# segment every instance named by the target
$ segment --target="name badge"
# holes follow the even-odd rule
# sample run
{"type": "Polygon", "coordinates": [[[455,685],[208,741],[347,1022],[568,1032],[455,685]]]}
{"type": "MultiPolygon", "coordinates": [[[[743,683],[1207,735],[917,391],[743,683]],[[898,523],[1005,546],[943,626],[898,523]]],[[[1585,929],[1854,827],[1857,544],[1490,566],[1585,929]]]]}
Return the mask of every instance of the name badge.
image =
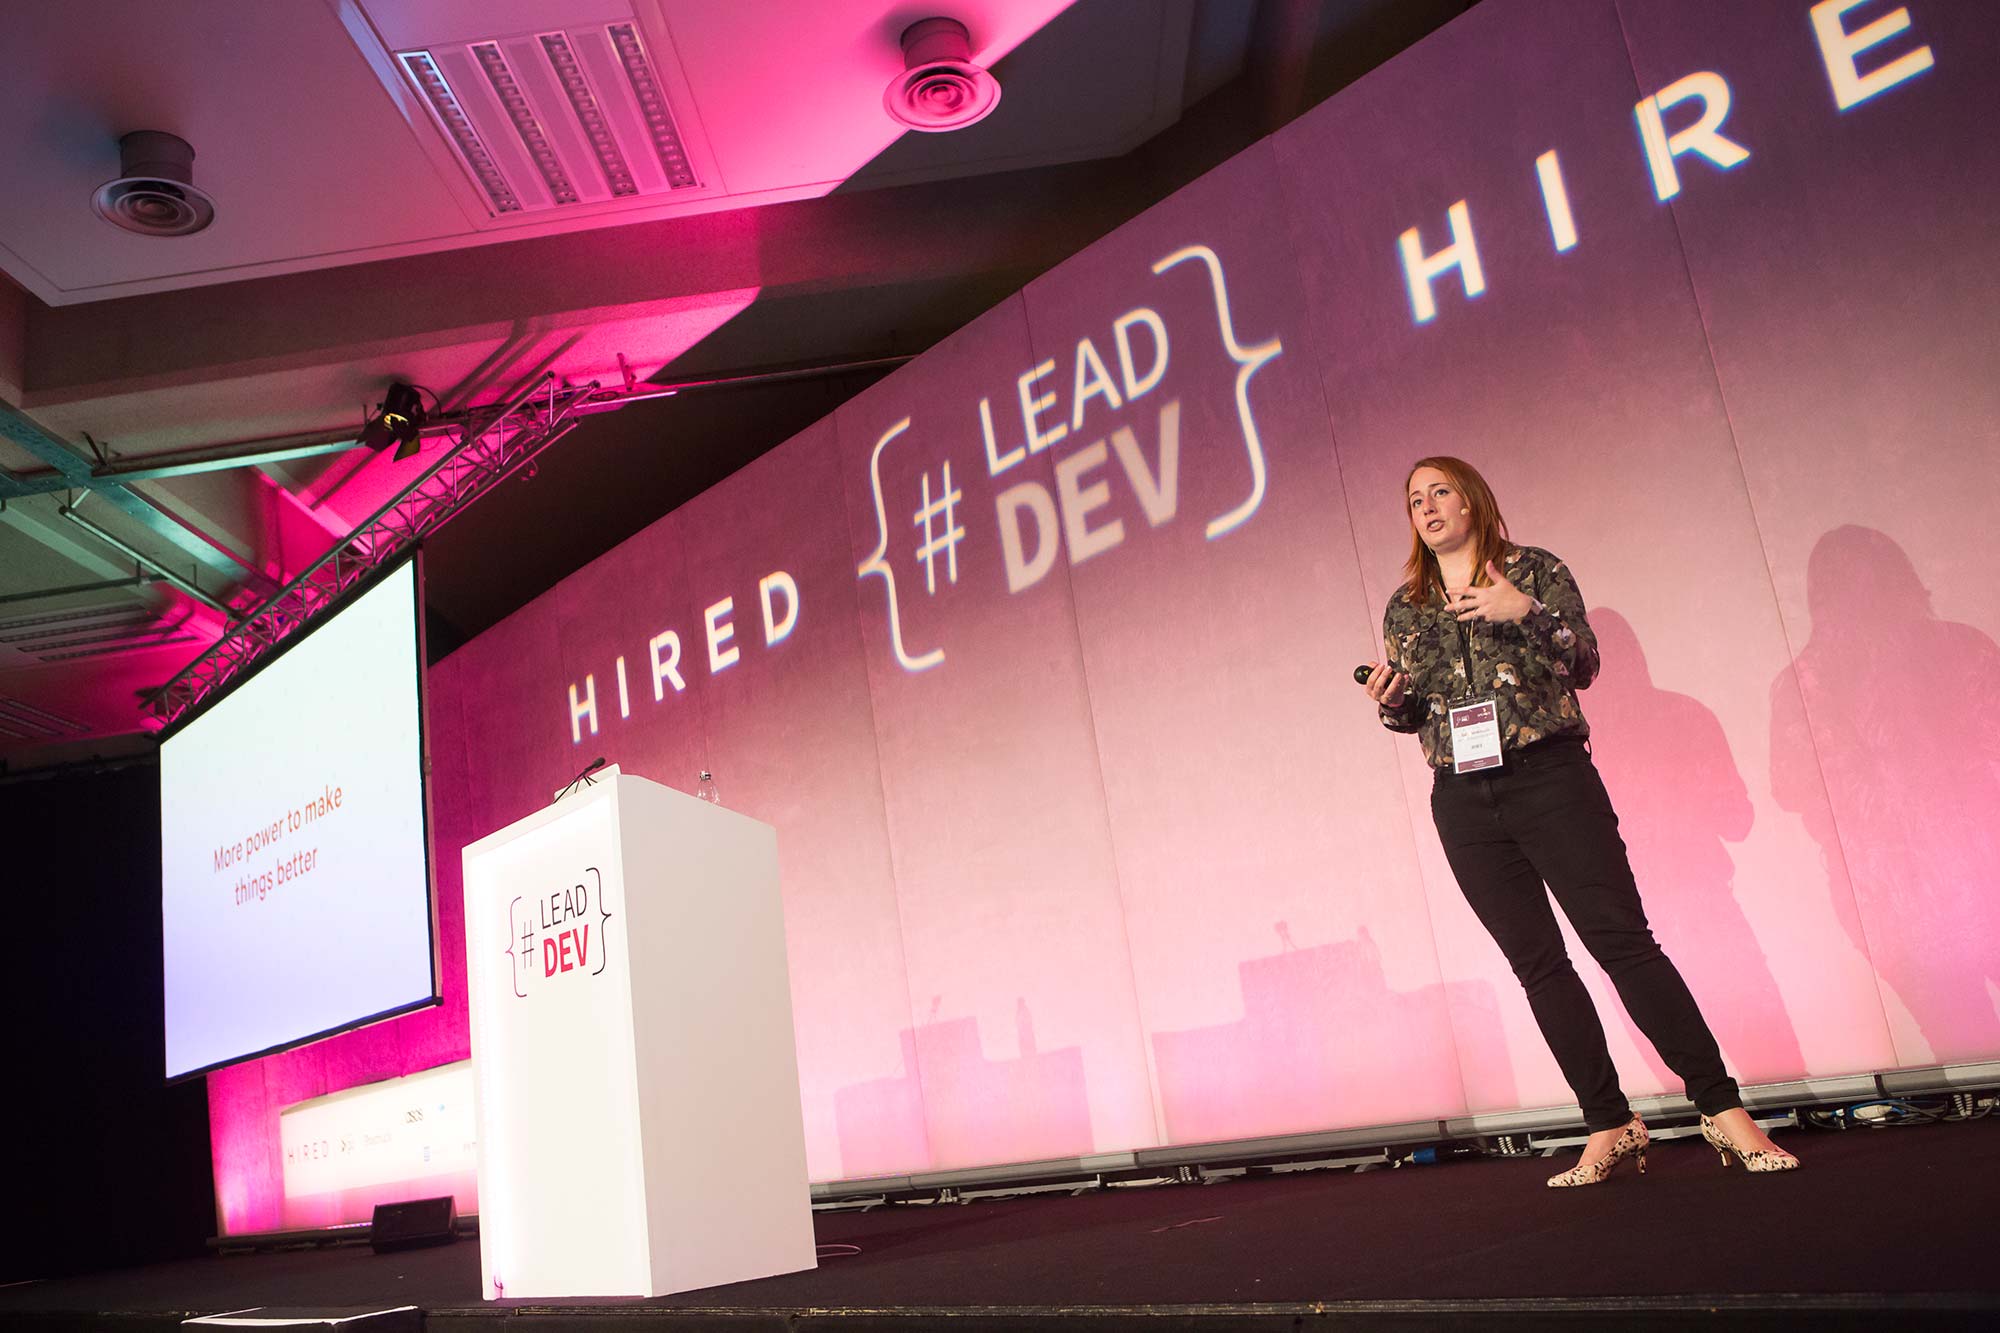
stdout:
{"type": "Polygon", "coordinates": [[[1495,699],[1485,698],[1449,708],[1448,717],[1454,760],[1454,772],[1461,774],[1500,767],[1503,763],[1501,739],[1495,699]]]}

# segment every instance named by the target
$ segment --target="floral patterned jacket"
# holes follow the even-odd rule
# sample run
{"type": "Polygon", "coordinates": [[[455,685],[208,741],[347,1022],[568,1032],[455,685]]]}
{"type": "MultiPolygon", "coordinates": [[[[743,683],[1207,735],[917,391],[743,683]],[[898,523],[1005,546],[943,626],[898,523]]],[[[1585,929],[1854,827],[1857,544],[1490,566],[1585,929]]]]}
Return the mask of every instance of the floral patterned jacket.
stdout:
{"type": "Polygon", "coordinates": [[[1455,621],[1440,595],[1422,606],[1411,606],[1399,588],[1385,611],[1383,633],[1389,663],[1411,678],[1402,706],[1380,709],[1382,723],[1392,731],[1418,733],[1428,764],[1449,771],[1453,762],[1447,707],[1474,698],[1494,695],[1504,749],[1514,749],[1551,736],[1587,737],[1590,731],[1576,700],[1576,691],[1589,685],[1599,670],[1599,654],[1579,590],[1565,565],[1549,552],[1533,547],[1511,547],[1501,564],[1510,582],[1543,605],[1518,624],[1455,621]]]}

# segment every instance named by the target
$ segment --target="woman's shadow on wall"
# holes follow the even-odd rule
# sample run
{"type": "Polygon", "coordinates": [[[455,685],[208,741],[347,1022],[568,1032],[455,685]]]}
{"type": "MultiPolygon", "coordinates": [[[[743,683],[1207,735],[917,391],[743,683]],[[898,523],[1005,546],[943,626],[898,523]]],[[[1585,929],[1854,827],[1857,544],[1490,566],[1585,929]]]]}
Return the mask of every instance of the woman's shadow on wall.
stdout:
{"type": "MultiPolygon", "coordinates": [[[[1746,1081],[1768,1082],[1799,1078],[1806,1072],[1797,1036],[1770,966],[1734,892],[1734,862],[1725,844],[1743,842],[1755,822],[1752,802],[1718,719],[1699,700],[1654,686],[1643,650],[1630,623],[1617,611],[1599,607],[1589,613],[1606,667],[1583,700],[1593,735],[1593,756],[1620,815],[1620,828],[1654,933],[1689,984],[1723,1051],[1746,1081]]],[[[1619,1012],[1637,1047],[1665,1087],[1680,1085],[1620,1007],[1619,1012]]]]}
{"type": "MultiPolygon", "coordinates": [[[[1793,664],[1771,687],[1773,793],[1780,807],[1799,815],[1829,867],[1844,862],[1853,894],[1832,888],[1833,909],[1850,937],[1901,1000],[1938,1063],[1990,1058],[2000,1051],[2000,1023],[1988,985],[2000,981],[2000,646],[1975,627],[1939,619],[1911,558],[1888,535],[1847,524],[1821,536],[1806,566],[1811,636],[1793,664]]],[[[1898,1049],[1903,1063],[1921,1063],[1925,1053],[1898,1049]]]]}

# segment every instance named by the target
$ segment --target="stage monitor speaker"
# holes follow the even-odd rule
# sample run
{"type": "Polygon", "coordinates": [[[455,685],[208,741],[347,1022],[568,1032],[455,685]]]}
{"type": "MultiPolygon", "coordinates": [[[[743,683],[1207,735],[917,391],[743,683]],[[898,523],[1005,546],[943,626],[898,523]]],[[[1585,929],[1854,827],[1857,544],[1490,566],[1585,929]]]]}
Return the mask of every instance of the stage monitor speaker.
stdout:
{"type": "Polygon", "coordinates": [[[371,1247],[377,1254],[448,1243],[456,1238],[456,1205],[453,1196],[440,1197],[377,1205],[374,1209],[370,1233],[371,1247]]]}

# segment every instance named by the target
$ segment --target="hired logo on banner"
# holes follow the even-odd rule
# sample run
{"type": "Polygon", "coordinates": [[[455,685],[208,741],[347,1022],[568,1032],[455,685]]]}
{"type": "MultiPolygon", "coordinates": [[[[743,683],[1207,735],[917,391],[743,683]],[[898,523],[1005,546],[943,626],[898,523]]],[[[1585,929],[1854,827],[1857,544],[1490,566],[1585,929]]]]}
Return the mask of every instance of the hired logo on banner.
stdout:
{"type": "MultiPolygon", "coordinates": [[[[409,1197],[446,1192],[476,1169],[473,1073],[468,1059],[405,1076],[345,1090],[285,1107],[277,1116],[282,1154],[281,1175],[286,1225],[325,1225],[366,1220],[376,1197],[358,1193],[384,1186],[409,1186],[409,1197]],[[313,1208],[314,1200],[326,1200],[326,1207],[313,1208]]],[[[476,1211],[476,1194],[460,1197],[461,1210],[476,1211]]]]}
{"type": "Polygon", "coordinates": [[[513,994],[526,1000],[539,987],[576,982],[602,975],[607,964],[609,924],[613,917],[606,901],[601,871],[593,866],[583,868],[576,881],[538,896],[518,895],[509,904],[506,954],[510,958],[513,994]]]}

